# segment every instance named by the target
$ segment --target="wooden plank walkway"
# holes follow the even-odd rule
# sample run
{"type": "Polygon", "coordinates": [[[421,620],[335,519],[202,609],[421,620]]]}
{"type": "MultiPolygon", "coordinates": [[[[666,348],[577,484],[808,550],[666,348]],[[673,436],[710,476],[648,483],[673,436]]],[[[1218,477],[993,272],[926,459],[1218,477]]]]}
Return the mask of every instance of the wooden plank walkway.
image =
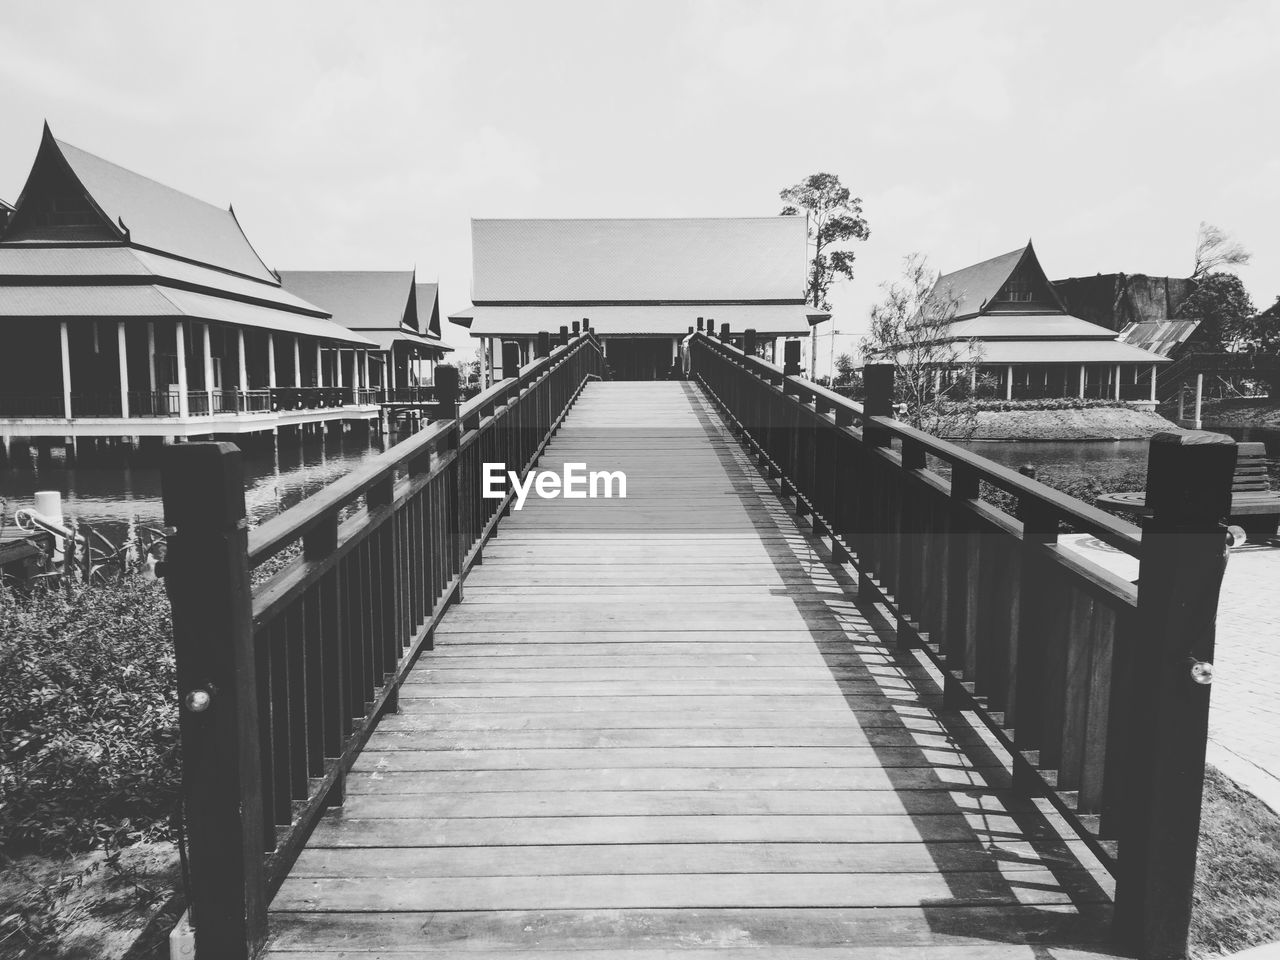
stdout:
{"type": "Polygon", "coordinates": [[[589,386],[543,458],[544,468],[575,461],[628,474],[627,500],[536,500],[504,521],[465,591],[401,691],[400,713],[383,720],[351,774],[345,806],[324,819],[273,903],[268,956],[332,960],[361,957],[658,958],[681,956],[820,958],[937,956],[982,958],[1107,956],[1109,898],[1079,860],[1080,844],[1062,841],[1035,807],[1009,795],[1007,771],[982,735],[942,708],[937,688],[916,658],[892,654],[853,601],[854,583],[794,521],[694,386],[680,383],[597,383],[589,386]]]}

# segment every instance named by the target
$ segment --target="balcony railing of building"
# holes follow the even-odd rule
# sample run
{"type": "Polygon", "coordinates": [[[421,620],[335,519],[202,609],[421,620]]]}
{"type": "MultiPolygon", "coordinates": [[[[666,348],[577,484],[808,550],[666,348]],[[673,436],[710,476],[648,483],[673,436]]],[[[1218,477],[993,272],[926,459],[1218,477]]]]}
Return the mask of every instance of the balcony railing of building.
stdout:
{"type": "Polygon", "coordinates": [[[879,363],[864,368],[866,403],[855,403],[799,377],[799,351],[789,345],[786,369],[756,358],[754,331],[746,331],[744,350],[698,333],[689,342],[690,371],[721,408],[733,429],[820,536],[829,537],[836,558],[856,558],[861,602],[883,604],[896,623],[899,648],[924,655],[944,677],[944,704],[972,712],[1009,751],[1017,793],[1049,801],[1116,878],[1114,925],[1118,941],[1142,958],[1185,956],[1192,904],[1218,597],[1227,559],[1227,529],[1236,447],[1217,434],[1159,434],[1150,445],[1146,502],[1155,512],[1142,529],[893,418],[894,370],[879,363]],[[1131,583],[1058,541],[1063,531],[1087,534],[1138,560],[1140,576],[1131,583]]]}
{"type": "MultiPolygon", "coordinates": [[[[385,391],[373,388],[329,387],[242,389],[187,390],[187,416],[264,414],[283,411],[337,409],[354,405],[377,405],[381,400],[385,391]]],[[[0,418],[31,419],[65,418],[65,398],[59,393],[12,394],[0,393],[0,418]]],[[[169,418],[182,416],[182,392],[176,389],[152,391],[130,391],[126,394],[129,418],[169,418]]],[[[72,418],[121,418],[124,410],[119,392],[73,393],[70,398],[72,418]]],[[[424,395],[432,388],[409,388],[424,395]]]]}

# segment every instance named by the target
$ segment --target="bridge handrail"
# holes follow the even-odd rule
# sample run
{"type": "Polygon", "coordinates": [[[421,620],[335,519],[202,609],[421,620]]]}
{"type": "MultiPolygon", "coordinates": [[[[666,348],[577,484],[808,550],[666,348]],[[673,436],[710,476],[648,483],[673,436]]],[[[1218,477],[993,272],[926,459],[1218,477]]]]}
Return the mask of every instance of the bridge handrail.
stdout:
{"type": "Polygon", "coordinates": [[[245,516],[243,472],[239,450],[230,443],[180,444],[168,449],[162,466],[166,522],[175,526],[163,572],[172,606],[183,760],[183,790],[191,879],[191,914],[200,956],[250,959],[264,942],[267,905],[325,810],[342,803],[347,772],[382,715],[396,710],[398,687],[420,652],[430,649],[434,630],[448,605],[462,599],[464,578],[511,501],[481,497],[482,463],[501,462],[520,473],[530,468],[587,381],[603,372],[602,348],[589,331],[574,338],[457,408],[455,380],[445,375],[440,421],[250,532],[245,516]]]}
{"type": "Polygon", "coordinates": [[[1161,434],[1151,442],[1146,503],[1156,512],[1142,530],[973,453],[893,419],[893,367],[883,363],[865,367],[866,402],[860,406],[701,332],[689,341],[691,371],[802,516],[812,517],[815,534],[830,538],[837,561],[856,559],[859,599],[888,607],[901,651],[919,651],[942,674],[944,707],[971,710],[1010,752],[1016,793],[1048,799],[1117,879],[1114,930],[1124,946],[1147,958],[1186,955],[1207,732],[1208,694],[1218,597],[1226,561],[1225,519],[1230,503],[1236,445],[1218,434],[1161,434]],[[1058,542],[1062,525],[1092,535],[1138,560],[1138,577],[1133,583],[1058,542]],[[1015,497],[1016,516],[983,499],[984,484],[1015,497]],[[950,465],[950,478],[928,467],[930,456],[950,465]]]}

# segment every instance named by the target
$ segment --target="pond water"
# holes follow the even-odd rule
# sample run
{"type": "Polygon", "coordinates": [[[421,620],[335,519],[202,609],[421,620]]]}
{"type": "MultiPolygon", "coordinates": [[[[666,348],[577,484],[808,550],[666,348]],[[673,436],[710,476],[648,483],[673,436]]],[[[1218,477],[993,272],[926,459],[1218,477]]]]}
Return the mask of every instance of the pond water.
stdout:
{"type": "MultiPolygon", "coordinates": [[[[6,500],[4,522],[11,525],[13,510],[32,506],[32,496],[36,490],[60,490],[66,518],[89,523],[114,542],[122,542],[135,523],[161,525],[163,514],[160,471],[154,455],[136,454],[123,461],[118,455],[105,460],[82,456],[77,464],[68,466],[57,457],[39,464],[28,460],[0,468],[0,499],[6,500]]],[[[282,438],[275,448],[262,444],[247,444],[244,454],[247,512],[252,521],[261,521],[290,507],[384,450],[387,442],[373,431],[342,434],[323,442],[310,439],[303,445],[282,438]]]]}

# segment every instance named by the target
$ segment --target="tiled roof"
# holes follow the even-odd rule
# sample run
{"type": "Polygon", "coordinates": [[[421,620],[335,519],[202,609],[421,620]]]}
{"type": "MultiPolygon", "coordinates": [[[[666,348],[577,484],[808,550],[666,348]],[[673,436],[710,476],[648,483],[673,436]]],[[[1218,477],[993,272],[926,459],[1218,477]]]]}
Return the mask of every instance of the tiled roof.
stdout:
{"type": "MultiPolygon", "coordinates": [[[[1092,363],[1166,363],[1169,359],[1115,340],[1025,340],[1021,341],[988,341],[977,344],[978,363],[985,364],[1064,363],[1069,364],[1092,363]]],[[[968,344],[960,344],[956,363],[970,362],[968,344]]]]}
{"type": "Polygon", "coordinates": [[[807,220],[803,217],[759,217],[732,219],[481,219],[472,221],[473,271],[473,303],[622,302],[665,301],[803,301],[807,258],[807,220]]]}
{"type": "Polygon", "coordinates": [[[955,318],[962,319],[978,314],[994,297],[1021,261],[1028,247],[1024,247],[941,276],[934,287],[935,294],[944,299],[956,301],[955,318]]]}
{"type": "Polygon", "coordinates": [[[948,337],[960,339],[972,338],[1055,339],[1099,339],[1112,340],[1116,338],[1115,331],[1079,318],[1059,313],[1028,313],[1024,314],[994,313],[950,323],[946,332],[948,337]]]}
{"type": "Polygon", "coordinates": [[[60,319],[68,317],[87,317],[121,319],[139,319],[182,317],[246,326],[349,343],[360,346],[371,346],[371,341],[357,333],[323,318],[188,290],[144,284],[112,285],[71,284],[67,285],[14,285],[0,287],[0,316],[39,319],[60,319]]]}
{"type": "Polygon", "coordinates": [[[351,329],[398,329],[405,317],[410,293],[414,283],[414,270],[396,271],[280,271],[281,282],[287,290],[331,313],[335,321],[351,329]]]}
{"type": "Polygon", "coordinates": [[[416,299],[418,318],[418,328],[420,332],[437,339],[441,338],[441,332],[438,283],[417,283],[416,288],[416,299]]]}
{"type": "Polygon", "coordinates": [[[1120,333],[1120,339],[1124,342],[1167,357],[1179,346],[1188,340],[1200,324],[1198,320],[1166,320],[1128,323],[1120,333]]]}
{"type": "Polygon", "coordinates": [[[273,283],[275,279],[249,243],[232,211],[218,207],[145,177],[65,142],[53,139],[55,146],[92,199],[114,225],[124,223],[130,242],[273,283]]]}
{"type": "Polygon", "coordinates": [[[592,329],[603,335],[683,335],[700,317],[714,321],[717,331],[721,323],[728,322],[735,333],[754,328],[762,336],[809,334],[811,316],[825,319],[828,315],[803,304],[722,304],[708,305],[643,304],[639,305],[541,306],[477,306],[450,316],[450,321],[469,327],[473,336],[532,336],[541,331],[557,333],[561,325],[571,327],[573,322],[589,317],[592,329]]]}
{"type": "Polygon", "coordinates": [[[17,281],[29,282],[31,278],[46,278],[59,283],[61,278],[76,278],[80,283],[89,278],[151,277],[215,292],[251,298],[319,315],[327,312],[272,283],[260,282],[170,257],[126,246],[26,246],[18,244],[0,244],[0,286],[17,281]]]}

